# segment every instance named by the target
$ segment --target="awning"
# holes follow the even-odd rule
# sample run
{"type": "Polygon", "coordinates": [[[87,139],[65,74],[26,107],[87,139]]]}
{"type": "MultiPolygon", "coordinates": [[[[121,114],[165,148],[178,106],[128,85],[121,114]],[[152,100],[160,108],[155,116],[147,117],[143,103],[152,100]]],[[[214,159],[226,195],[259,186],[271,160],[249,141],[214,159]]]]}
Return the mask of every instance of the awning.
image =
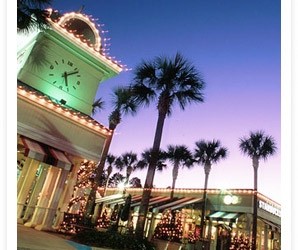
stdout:
{"type": "Polygon", "coordinates": [[[26,137],[21,136],[21,139],[23,143],[25,148],[25,153],[23,154],[27,157],[32,158],[39,161],[44,162],[46,159],[47,155],[45,151],[41,145],[37,142],[26,137]]]}
{"type": "Polygon", "coordinates": [[[134,196],[133,196],[131,200],[132,202],[136,202],[142,199],[142,195],[136,195],[134,196]]]}
{"type": "Polygon", "coordinates": [[[178,209],[184,207],[188,207],[186,206],[191,204],[198,203],[199,203],[203,201],[203,198],[194,198],[192,199],[187,201],[179,204],[170,208],[173,210],[178,209]]]}
{"type": "Polygon", "coordinates": [[[56,166],[66,170],[70,170],[72,165],[72,163],[71,162],[63,152],[53,148],[49,147],[49,150],[54,159],[54,162],[51,164],[54,166],[56,166]]]}
{"type": "MultiPolygon", "coordinates": [[[[109,199],[108,201],[105,201],[105,205],[111,205],[116,204],[120,205],[125,203],[126,199],[126,198],[127,197],[122,195],[120,198],[117,194],[116,198],[109,199]]],[[[142,195],[136,195],[131,198],[131,205],[135,202],[139,201],[140,199],[141,201],[142,195]]]]}
{"type": "MultiPolygon", "coordinates": [[[[158,196],[156,197],[154,197],[150,198],[149,202],[149,206],[151,206],[157,203],[165,201],[170,199],[170,197],[158,196]]],[[[141,202],[140,200],[139,202],[137,202],[131,205],[132,207],[139,206],[140,206],[141,202]]]]}
{"type": "MultiPolygon", "coordinates": [[[[168,197],[160,196],[156,196],[158,197],[154,197],[150,198],[148,207],[150,208],[151,207],[154,205],[162,203],[162,204],[167,201],[171,199],[171,198],[167,196],[168,197]]],[[[131,204],[131,207],[135,207],[135,211],[138,211],[138,209],[141,203],[141,201],[139,202],[137,202],[133,204],[131,204]]]]}
{"type": "Polygon", "coordinates": [[[95,200],[95,203],[99,203],[106,202],[121,198],[125,198],[123,194],[121,193],[122,194],[118,193],[120,194],[116,194],[103,197],[95,200]]]}
{"type": "Polygon", "coordinates": [[[230,221],[235,222],[236,220],[240,215],[239,213],[231,213],[219,211],[215,212],[205,217],[208,219],[218,221],[230,221]]]}
{"type": "Polygon", "coordinates": [[[262,221],[269,226],[269,229],[274,230],[280,232],[281,228],[281,225],[279,225],[265,219],[261,219],[261,221],[262,221]]]}
{"type": "MultiPolygon", "coordinates": [[[[131,200],[131,205],[141,200],[142,199],[142,195],[136,195],[132,197],[131,200]]],[[[122,200],[124,201],[119,201],[118,204],[121,205],[119,204],[124,204],[125,203],[125,199],[122,200]]],[[[111,204],[115,203],[113,202],[111,203],[109,204],[111,204]]]]}
{"type": "Polygon", "coordinates": [[[124,204],[125,203],[126,197],[124,196],[116,199],[110,200],[105,202],[105,206],[106,205],[119,204],[117,205],[124,204]]]}
{"type": "Polygon", "coordinates": [[[185,197],[183,198],[179,198],[179,199],[172,202],[168,203],[165,204],[154,208],[152,211],[155,213],[161,212],[166,209],[172,209],[173,207],[177,207],[177,206],[181,207],[180,205],[184,206],[182,204],[189,201],[193,199],[192,197],[185,197]]]}

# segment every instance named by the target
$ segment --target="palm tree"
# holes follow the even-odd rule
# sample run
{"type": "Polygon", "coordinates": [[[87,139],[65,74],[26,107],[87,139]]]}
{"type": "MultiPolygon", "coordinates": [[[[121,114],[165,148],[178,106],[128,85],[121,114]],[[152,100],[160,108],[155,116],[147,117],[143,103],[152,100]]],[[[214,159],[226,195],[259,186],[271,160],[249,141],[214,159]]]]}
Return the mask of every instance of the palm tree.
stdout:
{"type": "Polygon", "coordinates": [[[142,188],[141,180],[137,177],[133,177],[129,182],[130,186],[134,188],[142,188]]]}
{"type": "Polygon", "coordinates": [[[96,111],[100,111],[104,109],[104,102],[101,97],[97,99],[92,105],[92,114],[93,116],[98,112],[96,111]]]}
{"type": "Polygon", "coordinates": [[[157,57],[152,61],[146,62],[144,61],[135,69],[133,82],[131,86],[134,97],[134,102],[139,106],[143,105],[147,106],[154,101],[158,111],[158,117],[152,149],[152,158],[149,165],[144,186],[136,229],[136,233],[137,237],[142,238],[146,218],[148,210],[148,206],[151,193],[151,189],[153,186],[153,181],[156,168],[162,135],[163,128],[166,117],[171,115],[174,104],[177,103],[183,111],[188,103],[199,103],[203,102],[203,98],[202,89],[204,88],[205,84],[198,71],[178,52],[172,60],[166,57],[157,57]]]}
{"type": "Polygon", "coordinates": [[[167,159],[173,164],[172,177],[173,178],[172,183],[171,200],[174,196],[174,191],[176,182],[178,175],[179,167],[183,167],[184,166],[188,168],[189,168],[193,165],[192,154],[187,147],[188,146],[182,145],[169,145],[167,148],[166,155],[167,159]]]}
{"type": "Polygon", "coordinates": [[[257,227],[257,202],[258,174],[259,160],[262,159],[266,160],[269,156],[274,154],[277,148],[275,141],[272,136],[265,135],[264,131],[258,131],[254,132],[250,132],[248,139],[247,137],[240,138],[240,142],[239,146],[241,151],[246,155],[247,155],[252,159],[252,163],[254,172],[254,191],[253,214],[253,219],[252,240],[252,249],[254,250],[256,249],[257,227]]]}
{"type": "MultiPolygon", "coordinates": [[[[113,165],[115,161],[116,157],[114,155],[110,154],[108,154],[106,158],[106,160],[108,163],[107,174],[105,179],[106,179],[105,185],[103,193],[103,197],[107,196],[106,195],[106,190],[108,186],[111,174],[113,170],[113,165]]],[[[92,216],[92,222],[98,221],[97,220],[99,215],[101,215],[103,207],[103,203],[99,203],[101,204],[96,204],[93,215],[92,216]]]]}
{"type": "Polygon", "coordinates": [[[219,162],[219,160],[224,159],[227,157],[227,152],[228,152],[227,148],[221,146],[221,144],[219,140],[215,140],[209,141],[201,140],[196,142],[195,143],[196,147],[194,150],[194,160],[199,164],[204,166],[205,178],[204,186],[203,201],[201,219],[200,228],[201,226],[200,237],[201,239],[204,235],[205,213],[206,208],[207,192],[208,180],[211,169],[211,165],[219,162]]]}
{"type": "Polygon", "coordinates": [[[94,205],[97,187],[100,185],[100,178],[102,174],[105,163],[109,150],[113,136],[115,130],[117,126],[121,121],[123,115],[132,114],[133,116],[136,112],[136,107],[134,103],[131,99],[130,89],[125,87],[117,87],[113,90],[112,101],[113,110],[109,116],[109,128],[111,133],[107,138],[106,142],[104,146],[101,158],[96,169],[96,174],[92,188],[90,193],[88,199],[85,212],[85,217],[90,217],[94,205]]]}
{"type": "Polygon", "coordinates": [[[48,27],[47,17],[49,16],[49,12],[45,8],[50,6],[52,2],[51,0],[18,0],[17,3],[17,31],[27,33],[31,31],[32,30],[37,28],[42,30],[48,27]]]}
{"type": "Polygon", "coordinates": [[[115,162],[116,158],[114,155],[109,153],[106,158],[106,160],[108,164],[107,172],[107,176],[104,190],[103,194],[103,198],[106,194],[106,190],[108,186],[110,177],[113,170],[113,166],[115,162]]]}
{"type": "Polygon", "coordinates": [[[126,186],[129,182],[129,178],[131,174],[136,168],[137,164],[136,164],[138,160],[137,159],[137,154],[132,152],[127,152],[125,153],[124,153],[115,160],[115,166],[121,171],[126,168],[126,177],[125,184],[126,186]]]}
{"type": "Polygon", "coordinates": [[[110,179],[109,186],[114,188],[118,188],[117,187],[119,184],[124,182],[126,178],[121,173],[117,172],[115,174],[114,173],[110,179]]]}
{"type": "MultiPolygon", "coordinates": [[[[39,31],[43,31],[50,27],[48,20],[48,18],[54,16],[47,8],[51,6],[52,0],[17,0],[17,31],[18,35],[27,35],[32,32],[39,31]]],[[[44,66],[48,60],[47,55],[48,47],[48,43],[40,41],[39,43],[35,44],[28,58],[28,59],[34,68],[39,69],[44,66]]],[[[61,15],[57,12],[54,12],[56,16],[61,15]]]]}
{"type": "MultiPolygon", "coordinates": [[[[145,149],[141,154],[141,160],[138,161],[137,165],[138,169],[144,169],[148,167],[149,167],[152,156],[152,149],[145,149]]],[[[161,148],[158,153],[158,160],[156,166],[156,170],[161,171],[163,171],[167,166],[165,163],[166,157],[165,153],[161,148]]]]}

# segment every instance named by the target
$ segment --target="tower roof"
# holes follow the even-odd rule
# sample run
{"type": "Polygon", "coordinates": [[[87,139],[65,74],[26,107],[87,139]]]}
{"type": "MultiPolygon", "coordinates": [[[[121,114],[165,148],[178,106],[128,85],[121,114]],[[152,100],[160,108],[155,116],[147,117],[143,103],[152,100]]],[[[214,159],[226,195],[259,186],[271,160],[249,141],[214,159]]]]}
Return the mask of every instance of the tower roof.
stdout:
{"type": "Polygon", "coordinates": [[[80,47],[97,57],[101,57],[105,61],[117,71],[120,72],[122,71],[123,67],[118,61],[112,59],[112,57],[108,56],[106,52],[105,53],[107,44],[103,41],[107,40],[103,36],[104,31],[100,29],[100,25],[98,24],[87,15],[80,12],[71,12],[63,14],[53,10],[49,10],[49,18],[48,18],[51,28],[67,37],[74,42],[81,45],[80,47]]]}

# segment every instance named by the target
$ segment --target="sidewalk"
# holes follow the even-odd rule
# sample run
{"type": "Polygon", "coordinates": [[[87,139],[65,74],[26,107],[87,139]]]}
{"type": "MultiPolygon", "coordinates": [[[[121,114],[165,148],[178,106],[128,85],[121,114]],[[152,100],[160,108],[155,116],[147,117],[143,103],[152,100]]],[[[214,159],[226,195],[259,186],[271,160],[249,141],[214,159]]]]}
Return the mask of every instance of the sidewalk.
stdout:
{"type": "Polygon", "coordinates": [[[62,235],[58,236],[52,233],[41,231],[36,230],[33,228],[23,226],[25,225],[17,224],[17,249],[20,250],[77,250],[75,249],[82,250],[107,250],[109,249],[102,248],[92,247],[80,244],[69,240],[62,235]]]}

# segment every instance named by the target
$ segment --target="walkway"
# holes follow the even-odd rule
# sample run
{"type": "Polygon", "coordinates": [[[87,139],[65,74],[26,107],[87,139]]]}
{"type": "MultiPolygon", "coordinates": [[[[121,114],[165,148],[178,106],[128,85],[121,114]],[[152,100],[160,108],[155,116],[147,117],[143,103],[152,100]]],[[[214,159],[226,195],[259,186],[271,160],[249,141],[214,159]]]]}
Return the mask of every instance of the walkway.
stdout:
{"type": "Polygon", "coordinates": [[[79,244],[69,240],[63,235],[58,236],[53,233],[46,232],[42,231],[39,231],[29,227],[25,227],[24,225],[18,224],[17,227],[17,249],[20,250],[77,250],[108,250],[108,249],[92,247],[79,244]]]}

